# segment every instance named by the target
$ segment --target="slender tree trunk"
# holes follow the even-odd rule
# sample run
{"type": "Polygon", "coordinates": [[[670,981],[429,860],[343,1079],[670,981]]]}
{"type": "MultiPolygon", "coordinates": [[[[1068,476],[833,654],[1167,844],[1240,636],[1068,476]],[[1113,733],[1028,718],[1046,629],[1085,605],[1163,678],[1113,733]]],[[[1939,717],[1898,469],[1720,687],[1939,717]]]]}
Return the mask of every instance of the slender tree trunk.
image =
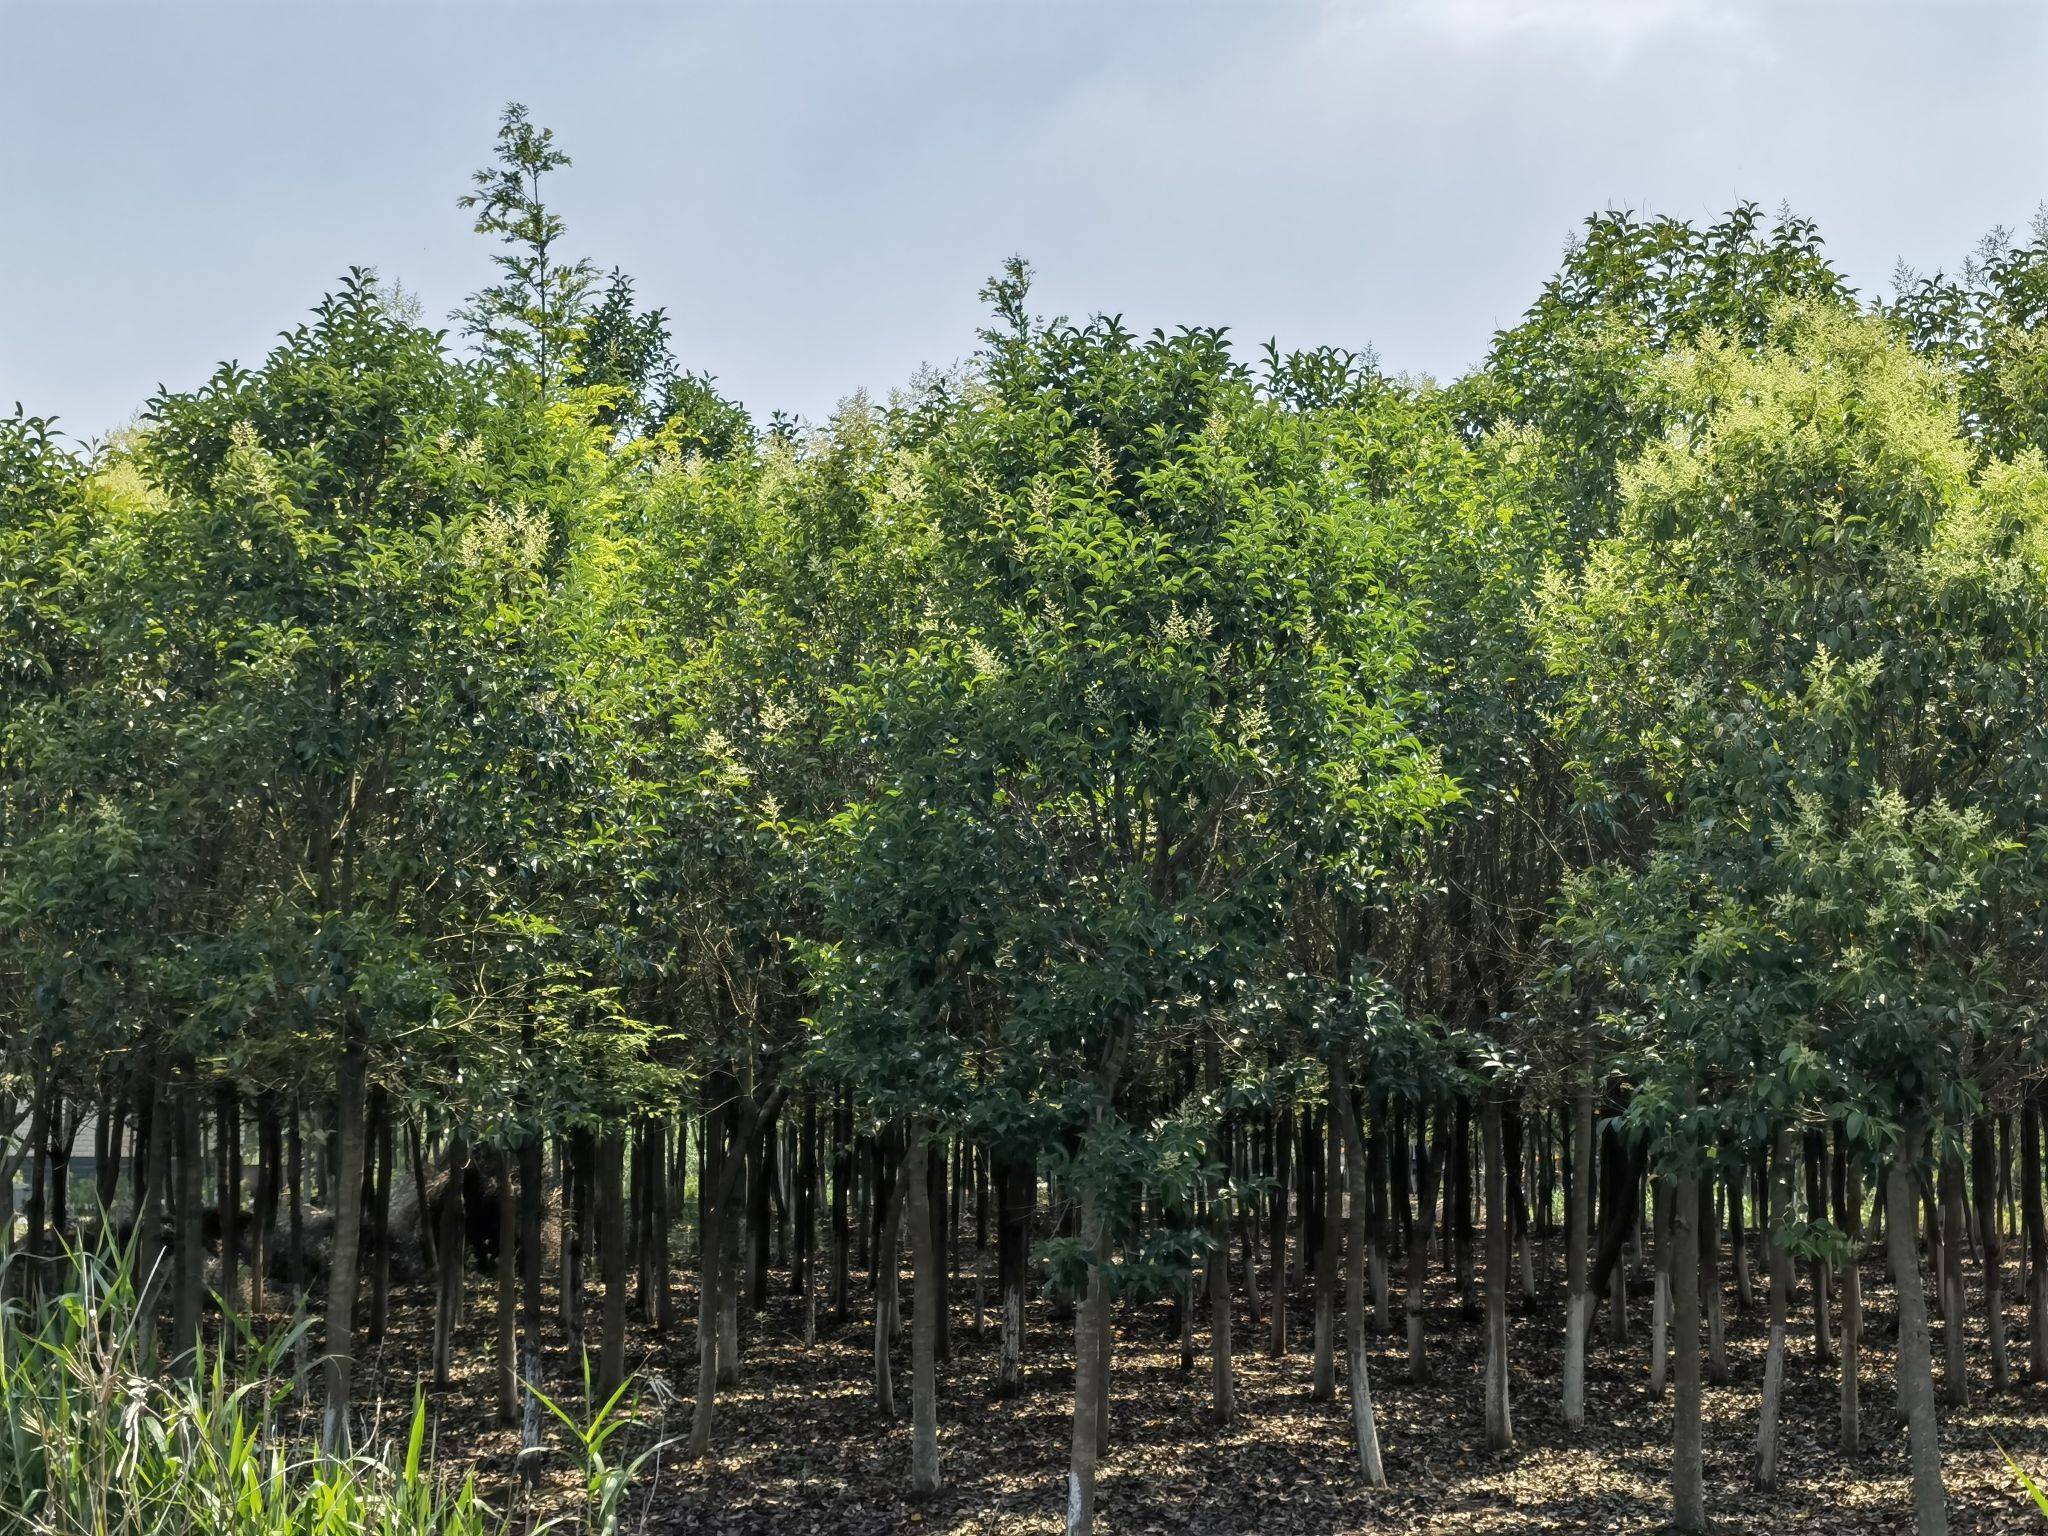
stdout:
{"type": "Polygon", "coordinates": [[[1984,1282],[1986,1319],[1994,1389],[2002,1390],[2010,1384],[2011,1376],[2004,1310],[2003,1247],[1998,1190],[1998,1160],[1993,1143],[1992,1127],[1987,1117],[1978,1116],[1971,1129],[1972,1172],[1984,1282]]]}
{"type": "Polygon", "coordinates": [[[815,1098],[807,1096],[801,1110],[796,1220],[796,1261],[793,1281],[802,1302],[804,1342],[807,1348],[816,1342],[816,1192],[818,1177],[817,1142],[818,1127],[815,1098]]]}
{"type": "Polygon", "coordinates": [[[1860,1453],[1859,1365],[1862,1304],[1860,1278],[1862,1195],[1860,1167],[1842,1139],[1837,1141],[1837,1154],[1841,1164],[1843,1185],[1844,1231],[1847,1238],[1848,1258],[1844,1265],[1840,1322],[1840,1407],[1838,1444],[1844,1455],[1853,1459],[1860,1453]]]}
{"type": "Polygon", "coordinates": [[[1335,1314],[1337,1279],[1338,1243],[1342,1226],[1342,1145],[1333,1106],[1325,1116],[1325,1144],[1321,1195],[1322,1207],[1322,1240],[1315,1260],[1312,1378],[1312,1401],[1331,1401],[1335,1394],[1335,1314]]]}
{"type": "MultiPolygon", "coordinates": [[[[1834,1344],[1830,1314],[1834,1280],[1833,1263],[1824,1253],[1810,1259],[1815,1333],[1815,1364],[1823,1369],[1833,1364],[1834,1344]]],[[[1804,1137],[1804,1157],[1807,1181],[1808,1213],[1811,1219],[1819,1220],[1828,1212],[1827,1139],[1825,1130],[1809,1130],[1804,1137]]]]}
{"type": "MultiPolygon", "coordinates": [[[[366,1342],[382,1343],[388,1316],[391,1272],[390,1205],[393,1168],[393,1131],[385,1093],[379,1089],[369,1096],[366,1155],[371,1160],[365,1186],[370,1268],[370,1300],[366,1342]]],[[[424,1232],[431,1224],[429,1211],[423,1206],[419,1212],[419,1225],[424,1232]]]]}
{"type": "MultiPolygon", "coordinates": [[[[1411,1383],[1422,1383],[1429,1377],[1424,1332],[1429,1240],[1433,1209],[1433,1186],[1429,1163],[1425,1161],[1421,1173],[1418,1211],[1408,1233],[1406,1258],[1407,1284],[1404,1300],[1408,1348],[1408,1377],[1411,1383]]],[[[1427,1111],[1417,1107],[1418,1146],[1426,1133],[1427,1111]]]]}
{"type": "Polygon", "coordinates": [[[287,1146],[288,1251],[287,1257],[288,1283],[294,1308],[301,1303],[307,1275],[305,1244],[305,1188],[303,1107],[296,1093],[292,1101],[287,1146]]]}
{"type": "Polygon", "coordinates": [[[1369,1487],[1384,1487],[1386,1482],[1367,1368],[1365,1303],[1366,1221],[1370,1203],[1364,1142],[1344,1063],[1339,1058],[1332,1070],[1333,1116],[1340,1124],[1346,1139],[1349,1201],[1346,1223],[1346,1334],[1347,1378],[1352,1407],[1354,1438],[1362,1475],[1369,1487]]]}
{"type": "MultiPolygon", "coordinates": [[[[1236,1405],[1231,1303],[1229,1281],[1228,1204],[1220,1189],[1210,1197],[1210,1250],[1206,1267],[1212,1346],[1212,1412],[1219,1424],[1228,1424],[1236,1418],[1236,1405]]],[[[1223,1169],[1226,1186],[1230,1177],[1229,1144],[1225,1127],[1219,1123],[1213,1138],[1214,1157],[1223,1169]]],[[[1220,1091],[1218,1053],[1213,1039],[1208,1043],[1204,1070],[1206,1082],[1212,1096],[1220,1091]]]]}
{"type": "Polygon", "coordinates": [[[1671,1317],[1673,1272],[1671,1218],[1671,1193],[1668,1179],[1652,1176],[1652,1220],[1655,1254],[1653,1288],[1650,1374],[1648,1392],[1652,1400],[1661,1400],[1664,1395],[1669,1367],[1669,1334],[1671,1317]]]}
{"type": "MultiPolygon", "coordinates": [[[[521,1301],[521,1368],[525,1382],[520,1412],[522,1453],[535,1452],[540,1444],[540,1406],[536,1392],[540,1386],[543,1363],[542,1231],[545,1196],[544,1152],[538,1131],[529,1134],[519,1147],[519,1258],[521,1301]]],[[[519,1464],[522,1482],[531,1487],[538,1481],[540,1457],[524,1453],[519,1464]]]]}
{"type": "MultiPolygon", "coordinates": [[[[718,1382],[721,1387],[737,1386],[741,1373],[739,1313],[747,1282],[748,1228],[748,1161],[735,1146],[722,1165],[729,1189],[721,1206],[723,1217],[720,1229],[722,1285],[718,1321],[718,1382]]],[[[896,1276],[893,1264],[883,1277],[885,1295],[890,1314],[890,1337],[893,1342],[895,1327],[896,1276]]],[[[740,1144],[752,1138],[743,1135],[740,1144]]]]}
{"type": "Polygon", "coordinates": [[[1273,1270],[1273,1282],[1267,1344],[1267,1356],[1276,1359],[1284,1357],[1288,1346],[1288,1194],[1291,1171],[1289,1164],[1293,1135],[1293,1110],[1283,1105],[1274,1123],[1272,1138],[1274,1187],[1271,1198],[1269,1241],[1273,1270]]]}
{"type": "Polygon", "coordinates": [[[337,1062],[335,1107],[339,1152],[334,1195],[334,1227],[331,1241],[324,1335],[326,1391],[322,1435],[323,1448],[331,1455],[347,1450],[351,1437],[349,1420],[354,1356],[353,1319],[357,1292],[358,1262],[362,1224],[362,1194],[367,1138],[366,1112],[367,1064],[362,1043],[351,1040],[343,1049],[337,1062]]]}
{"type": "Polygon", "coordinates": [[[1939,1205],[1942,1241],[1940,1265],[1944,1355],[1943,1396],[1949,1407],[1964,1407],[1969,1402],[1967,1344],[1964,1328],[1962,1262],[1965,1243],[1962,1204],[1962,1171],[1959,1157],[1952,1152],[1942,1157],[1939,1175],[1939,1205]]]}
{"type": "MultiPolygon", "coordinates": [[[[144,1360],[153,1358],[159,1299],[167,1279],[164,1242],[171,1171],[171,1148],[173,1112],[172,1090],[166,1078],[160,1077],[152,1090],[152,1104],[148,1120],[147,1153],[147,1185],[137,1195],[141,1234],[138,1240],[137,1261],[140,1294],[137,1307],[144,1360]]],[[[178,1342],[174,1333],[173,1351],[178,1342]]]]}
{"type": "MultiPolygon", "coordinates": [[[[445,1159],[445,1175],[437,1221],[436,1250],[439,1261],[436,1316],[432,1360],[434,1386],[445,1391],[450,1384],[450,1364],[454,1335],[459,1321],[464,1274],[465,1191],[464,1171],[468,1164],[468,1140],[460,1127],[450,1134],[445,1159]]],[[[421,1211],[423,1222],[429,1213],[421,1211]]]]}
{"type": "MultiPolygon", "coordinates": [[[[47,1234],[49,1218],[48,1145],[52,1112],[56,1094],[53,1079],[34,1086],[26,1151],[29,1185],[24,1208],[25,1225],[23,1253],[27,1261],[26,1295],[32,1299],[44,1290],[44,1271],[50,1246],[47,1234]]],[[[183,1334],[174,1334],[174,1348],[179,1347],[183,1334]]],[[[61,1107],[57,1107],[56,1118],[61,1119],[61,1107]]],[[[188,1095],[181,1091],[180,1100],[188,1095]]]]}
{"type": "Polygon", "coordinates": [[[1725,1385],[1730,1379],[1725,1347],[1725,1328],[1721,1274],[1719,1266],[1720,1247],[1713,1183],[1710,1179],[1701,1185],[1699,1220],[1700,1285],[1707,1331],[1707,1372],[1709,1381],[1716,1385],[1725,1385]]]}
{"type": "Polygon", "coordinates": [[[599,1138],[597,1147],[598,1243],[604,1293],[597,1386],[600,1399],[607,1400],[625,1381],[625,1338],[628,1303],[628,1279],[625,1184],[625,1130],[612,1126],[599,1138]]]}
{"type": "Polygon", "coordinates": [[[941,1262],[930,1189],[931,1137],[927,1127],[914,1121],[909,1128],[906,1182],[909,1202],[908,1217],[913,1249],[912,1386],[911,1487],[914,1494],[926,1496],[940,1489],[941,1475],[937,1422],[936,1365],[940,1303],[941,1262]]]}
{"type": "Polygon", "coordinates": [[[264,1095],[259,1102],[258,1121],[259,1168],[254,1213],[251,1289],[251,1311],[258,1316],[265,1310],[266,1287],[276,1245],[278,1207],[282,1182],[282,1138],[274,1096],[264,1095]]]}
{"type": "Polygon", "coordinates": [[[514,1153],[508,1147],[497,1152],[498,1210],[498,1250],[496,1256],[496,1317],[495,1358],[497,1385],[497,1413],[499,1424],[509,1426],[517,1421],[519,1396],[516,1333],[516,1269],[519,1232],[517,1213],[514,1153]]]}
{"type": "Polygon", "coordinates": [[[1500,1097],[1495,1090],[1487,1090],[1482,1101],[1482,1174],[1484,1181],[1485,1278],[1484,1283],[1485,1347],[1484,1383],[1486,1444],[1489,1450],[1502,1454],[1512,1448],[1508,1344],[1507,1289],[1509,1254],[1506,1196],[1507,1181],[1503,1157],[1500,1097]]]}
{"type": "Polygon", "coordinates": [[[1777,1489],[1779,1474],[1779,1425],[1784,1375],[1791,1263],[1783,1234],[1791,1220],[1792,1174],[1792,1131],[1781,1126],[1771,1145],[1770,1201],[1765,1213],[1770,1289],[1770,1325],[1757,1440],[1756,1484],[1765,1491],[1777,1489]]]}
{"type": "MultiPolygon", "coordinates": [[[[223,1082],[216,1088],[216,1208],[221,1250],[219,1296],[223,1306],[231,1310],[240,1306],[239,1254],[241,1235],[239,1229],[241,1177],[239,1097],[232,1083],[223,1082]]],[[[234,1333],[231,1325],[222,1330],[222,1348],[227,1349],[234,1333]]]]}
{"type": "Polygon", "coordinates": [[[949,1258],[951,1243],[949,1185],[949,1165],[945,1143],[941,1141],[926,1159],[927,1197],[927,1223],[930,1228],[936,1266],[933,1284],[936,1306],[933,1314],[935,1359],[941,1363],[950,1361],[951,1266],[949,1258]]]}
{"type": "Polygon", "coordinates": [[[417,1117],[408,1117],[406,1126],[409,1157],[415,1192],[416,1208],[420,1214],[418,1229],[423,1268],[427,1274],[436,1274],[440,1271],[434,1222],[429,1219],[427,1159],[420,1121],[417,1117]]]}
{"type": "Polygon", "coordinates": [[[1109,1363],[1103,1349],[1108,1311],[1108,1293],[1105,1274],[1110,1252],[1107,1224],[1092,1190],[1083,1190],[1080,1240],[1090,1259],[1086,1299],[1075,1321],[1076,1358],[1075,1403],[1070,1446],[1070,1465],[1066,1536],[1090,1536],[1094,1528],[1095,1482],[1101,1446],[1101,1412],[1109,1363]]]}
{"type": "Polygon", "coordinates": [[[853,1170],[851,1112],[848,1098],[843,1094],[834,1105],[831,1202],[830,1217],[833,1255],[832,1310],[834,1325],[843,1325],[846,1321],[850,1292],[851,1250],[849,1219],[849,1199],[853,1170]]]}
{"type": "Polygon", "coordinates": [[[902,1180],[892,1136],[886,1132],[877,1142],[877,1178],[874,1286],[873,1380],[877,1404],[885,1418],[895,1417],[895,1397],[891,1352],[896,1323],[894,1312],[897,1304],[899,1211],[897,1203],[902,1180]]]}
{"type": "Polygon", "coordinates": [[[777,1142],[773,1125],[762,1127],[760,1134],[750,1139],[747,1151],[747,1274],[746,1297],[749,1309],[757,1313],[766,1306],[771,1230],[771,1195],[777,1176],[777,1142]]]}
{"type": "Polygon", "coordinates": [[[173,1311],[172,1353],[174,1369],[186,1373],[197,1369],[203,1295],[203,1253],[201,1223],[202,1177],[199,1088],[186,1070],[176,1092],[176,1145],[174,1155],[176,1237],[174,1250],[176,1265],[173,1311]]]}
{"type": "Polygon", "coordinates": [[[1536,1289],[1524,1174],[1526,1155],[1524,1118],[1519,1102],[1510,1102],[1503,1110],[1503,1153],[1510,1243],[1514,1253],[1521,1307],[1526,1312],[1535,1306],[1536,1289]]]}
{"type": "Polygon", "coordinates": [[[1926,1303],[1915,1240],[1916,1168],[1923,1133],[1917,1125],[1907,1126],[1887,1175],[1887,1236],[1891,1265],[1898,1294],[1898,1350],[1899,1394],[1907,1421],[1916,1536],[1947,1536],[1947,1518],[1941,1471],[1926,1303]]]}
{"type": "MultiPolygon", "coordinates": [[[[687,1453],[691,1460],[701,1460],[709,1449],[719,1371],[719,1337],[725,1279],[723,1273],[725,1213],[718,1186],[724,1182],[715,1170],[715,1159],[708,1158],[702,1176],[703,1203],[700,1224],[700,1277],[697,1340],[698,1357],[696,1400],[687,1453]]],[[[710,1131],[709,1142],[716,1143],[719,1133],[710,1131]]]]}
{"type": "Polygon", "coordinates": [[[2048,1216],[2044,1216],[2041,1116],[2042,1089],[2032,1089],[2022,1109],[2021,1140],[2020,1202],[2027,1267],[2027,1283],[2030,1375],[2036,1384],[2048,1382],[2048,1216]]]}
{"type": "Polygon", "coordinates": [[[1749,1231],[1745,1210],[1745,1177],[1739,1172],[1730,1174],[1726,1181],[1727,1201],[1732,1266],[1734,1273],[1737,1311],[1745,1315],[1754,1310],[1755,1302],[1749,1231]]]}
{"type": "Polygon", "coordinates": [[[1562,1373],[1563,1415],[1568,1427],[1584,1427],[1586,1352],[1594,1301],[1588,1287],[1588,1251],[1591,1223],[1594,1108],[1591,1088],[1580,1088],[1573,1098],[1571,1188],[1567,1227],[1567,1331],[1562,1373]]]}
{"type": "MultiPolygon", "coordinates": [[[[101,1091],[93,1112],[94,1136],[94,1205],[97,1213],[103,1216],[112,1209],[120,1166],[121,1115],[124,1099],[115,1089],[107,1088],[101,1091]]],[[[11,1225],[7,1234],[11,1238],[11,1225]]]]}
{"type": "Polygon", "coordinates": [[[1469,1095],[1460,1095],[1456,1101],[1448,1166],[1448,1190],[1447,1211],[1451,1224],[1451,1253],[1461,1312],[1469,1320],[1478,1310],[1474,1266],[1472,1205],[1473,1185],[1470,1154],[1471,1134],[1471,1101],[1469,1095]]]}
{"type": "Polygon", "coordinates": [[[1391,1287],[1389,1269],[1388,1169],[1386,1165],[1388,1140],[1382,1109],[1375,1109],[1373,1119],[1369,1165],[1366,1171],[1370,1187],[1371,1208],[1368,1216],[1370,1237],[1369,1274],[1372,1296],[1374,1332],[1383,1336],[1391,1332],[1391,1287]]]}
{"type": "Polygon", "coordinates": [[[1212,1195],[1209,1206],[1211,1247],[1204,1269],[1210,1318],[1212,1413],[1219,1424],[1231,1423],[1236,1416],[1233,1327],[1229,1277],[1227,1204],[1219,1195],[1212,1195]]]}
{"type": "MultiPolygon", "coordinates": [[[[678,1182],[670,1177],[669,1145],[673,1122],[664,1116],[649,1127],[652,1156],[650,1202],[652,1224],[649,1261],[655,1301],[654,1312],[656,1327],[663,1336],[673,1335],[677,1325],[674,1287],[671,1281],[672,1234],[678,1182]]],[[[678,1146],[676,1163],[680,1166],[686,1153],[678,1146]]]]}
{"type": "Polygon", "coordinates": [[[1675,1400],[1673,1470],[1672,1474],[1674,1529],[1689,1536],[1707,1530],[1703,1472],[1700,1278],[1701,1274],[1699,1222],[1702,1205],[1699,1179],[1688,1174],[1677,1179],[1671,1214],[1674,1333],[1673,1347],[1675,1400]]]}
{"type": "Polygon", "coordinates": [[[997,1234],[998,1300],[1001,1330],[997,1390],[1000,1396],[1011,1396],[1022,1389],[1026,1290],[1031,1227],[1037,1180],[1035,1166],[1030,1158],[1007,1154],[998,1159],[996,1177],[998,1196],[997,1234]]]}

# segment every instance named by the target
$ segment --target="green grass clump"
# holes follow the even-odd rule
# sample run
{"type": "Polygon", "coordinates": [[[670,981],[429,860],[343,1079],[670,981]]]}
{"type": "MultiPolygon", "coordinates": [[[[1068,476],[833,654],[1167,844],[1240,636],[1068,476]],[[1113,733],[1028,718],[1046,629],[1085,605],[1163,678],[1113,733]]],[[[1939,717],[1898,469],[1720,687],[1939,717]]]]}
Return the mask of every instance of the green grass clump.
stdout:
{"type": "Polygon", "coordinates": [[[382,1453],[329,1458],[289,1425],[287,1409],[299,1385],[286,1366],[306,1322],[260,1340],[241,1328],[231,1367],[225,1351],[204,1352],[193,1370],[159,1374],[128,1265],[73,1255],[63,1290],[31,1307],[17,1301],[0,1307],[0,1536],[414,1536],[485,1536],[506,1526],[479,1496],[474,1478],[437,1475],[426,1452],[428,1413],[417,1394],[405,1443],[382,1453]]]}

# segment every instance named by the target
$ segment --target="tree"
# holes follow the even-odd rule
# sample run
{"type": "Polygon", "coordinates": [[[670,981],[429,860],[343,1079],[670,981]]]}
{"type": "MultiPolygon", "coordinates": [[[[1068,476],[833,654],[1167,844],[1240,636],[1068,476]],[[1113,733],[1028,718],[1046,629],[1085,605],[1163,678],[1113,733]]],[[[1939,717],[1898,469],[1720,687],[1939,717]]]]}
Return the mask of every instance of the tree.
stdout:
{"type": "Polygon", "coordinates": [[[470,299],[459,315],[466,333],[476,338],[485,357],[510,379],[523,379],[541,400],[550,400],[569,387],[598,270],[586,259],[564,259],[555,248],[566,233],[566,223],[543,202],[543,181],[552,172],[570,166],[570,157],[555,146],[552,130],[534,126],[523,104],[511,103],[501,116],[496,163],[472,173],[473,190],[458,199],[459,207],[477,210],[475,232],[495,236],[506,249],[492,259],[501,276],[470,299]]]}
{"type": "MultiPolygon", "coordinates": [[[[1806,1120],[1840,1124],[1858,1155],[1889,1158],[1895,1180],[1909,1181],[1921,1146],[1974,1114],[1983,1081],[2010,1061],[2011,1035],[1992,1029],[2008,934],[2030,932],[2038,874],[2018,857],[2038,837],[2032,773],[2012,752],[2040,728],[2030,705],[1986,675],[2028,676],[2040,585],[2038,464],[1981,468],[1962,437],[1943,380],[1870,323],[1829,307],[1782,310],[1771,347],[1759,354],[1710,338],[1663,376],[1681,424],[1626,471],[1621,529],[1595,551],[1583,578],[1549,593],[1551,658],[1578,678],[1581,717],[1602,733],[1597,755],[1665,794],[1673,810],[1642,862],[1612,864],[1575,885],[1569,928],[1643,1014],[1631,1116],[1650,1136],[1769,1148],[1806,1120]],[[1716,1105],[1666,1122],[1679,1102],[1716,1105]]],[[[1910,1328],[1901,1361],[1901,1395],[1913,1412],[1919,1528],[1944,1528],[1931,1418],[1913,1406],[1932,1387],[1910,1328]]],[[[1774,1249],[1839,1245],[1840,1235],[1816,1213],[1803,1227],[1775,1200],[1774,1249]]],[[[1781,1370],[1784,1273],[1774,1259],[1774,1371],[1781,1370]]],[[[1760,1444],[1769,1477],[1777,1403],[1767,1387],[1760,1444]]]]}

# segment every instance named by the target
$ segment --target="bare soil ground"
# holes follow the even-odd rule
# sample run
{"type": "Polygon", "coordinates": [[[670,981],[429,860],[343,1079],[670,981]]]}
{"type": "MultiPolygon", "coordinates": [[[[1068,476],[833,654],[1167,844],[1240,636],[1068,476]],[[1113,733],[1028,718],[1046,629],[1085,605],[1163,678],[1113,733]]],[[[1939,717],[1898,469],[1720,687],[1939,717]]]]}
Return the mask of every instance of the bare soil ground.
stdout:
{"type": "MultiPolygon", "coordinates": [[[[1647,1399],[1647,1298],[1633,1297],[1627,1344],[1610,1342],[1604,1306],[1595,1329],[1586,1432],[1567,1434],[1558,1407],[1561,1306],[1511,1318],[1515,1452],[1497,1459],[1482,1451],[1479,1326],[1442,1275],[1432,1292],[1430,1380],[1409,1384],[1400,1338],[1374,1339],[1370,1367],[1390,1487],[1366,1490],[1351,1450],[1347,1401],[1311,1402],[1306,1305],[1295,1299],[1291,1353],[1274,1361],[1240,1301],[1237,1323],[1240,1419],[1221,1429],[1209,1418],[1206,1334],[1198,1332],[1196,1369],[1184,1373],[1170,1304],[1126,1307],[1118,1317],[1109,1442],[1099,1480],[1099,1528],[1115,1536],[1379,1533],[1654,1533],[1667,1528],[1671,1399],[1647,1399]]],[[[672,1447],[639,1482],[629,1529],[721,1536],[874,1536],[896,1532],[1035,1536],[1060,1530],[1071,1403],[1070,1337],[1034,1304],[1026,1391],[1010,1400],[994,1397],[995,1330],[974,1334],[965,1283],[956,1289],[951,1360],[940,1368],[943,1491],[920,1501],[908,1491],[908,1335],[898,1355],[898,1417],[882,1419],[870,1388],[870,1318],[857,1278],[853,1311],[841,1326],[821,1307],[816,1346],[802,1345],[800,1304],[781,1287],[745,1330],[743,1383],[721,1395],[712,1458],[692,1467],[672,1447]]],[[[1909,1529],[1904,1429],[1895,1422],[1890,1289],[1877,1265],[1867,1268],[1863,1454],[1852,1463],[1836,1450],[1838,1372],[1816,1367],[1809,1296],[1795,1297],[1785,1408],[1782,1489],[1767,1498],[1748,1482],[1766,1334],[1763,1316],[1726,1303],[1731,1384],[1706,1388],[1707,1487],[1716,1530],[1748,1536],[1861,1536],[1909,1529]]],[[[1979,1312],[1971,1312],[1971,1406],[1941,1411],[1952,1529],[1960,1533],[2048,1531],[2001,1459],[1999,1442],[2031,1469],[2048,1469],[2048,1384],[2023,1381],[1993,1393],[1979,1312]]],[[[475,1276],[457,1382],[436,1405],[437,1451],[444,1462],[474,1468],[487,1497],[500,1502],[510,1484],[518,1434],[493,1423],[489,1283],[475,1276]]],[[[635,1323],[629,1359],[641,1382],[639,1443],[686,1432],[694,1362],[692,1329],[666,1339],[635,1323]]],[[[427,1295],[394,1294],[390,1338],[365,1360],[364,1391],[382,1396],[387,1431],[398,1433],[426,1359],[427,1295]]],[[[562,1455],[550,1455],[543,1506],[561,1509],[576,1475],[562,1455]]],[[[2009,1316],[2016,1366],[2025,1362],[2023,1309],[2009,1316]]]]}

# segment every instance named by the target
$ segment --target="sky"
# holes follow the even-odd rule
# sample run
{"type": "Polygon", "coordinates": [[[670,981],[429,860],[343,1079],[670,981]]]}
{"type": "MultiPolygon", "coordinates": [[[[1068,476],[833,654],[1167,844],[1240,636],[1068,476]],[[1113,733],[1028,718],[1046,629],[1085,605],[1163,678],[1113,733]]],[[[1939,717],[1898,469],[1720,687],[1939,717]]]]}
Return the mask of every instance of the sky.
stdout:
{"type": "Polygon", "coordinates": [[[1034,264],[1034,303],[1049,314],[1121,313],[1134,327],[1223,324],[1244,344],[1371,346],[1389,369],[1450,377],[1483,358],[1489,337],[1530,303],[1579,221],[1603,207],[1705,219],[1745,199],[1810,215],[1859,289],[1884,293],[1896,266],[1953,267],[1992,226],[2024,227],[2048,196],[2048,5],[2041,0],[1354,0],[1070,0],[778,0],[774,3],[323,3],[0,3],[0,410],[17,400],[84,439],[127,423],[156,386],[194,387],[224,358],[253,363],[353,264],[396,278],[438,318],[489,279],[490,246],[455,205],[509,101],[523,101],[574,159],[552,189],[575,252],[626,271],[671,318],[681,358],[752,408],[820,419],[857,388],[877,394],[972,353],[983,281],[1013,252],[1034,264]]]}

